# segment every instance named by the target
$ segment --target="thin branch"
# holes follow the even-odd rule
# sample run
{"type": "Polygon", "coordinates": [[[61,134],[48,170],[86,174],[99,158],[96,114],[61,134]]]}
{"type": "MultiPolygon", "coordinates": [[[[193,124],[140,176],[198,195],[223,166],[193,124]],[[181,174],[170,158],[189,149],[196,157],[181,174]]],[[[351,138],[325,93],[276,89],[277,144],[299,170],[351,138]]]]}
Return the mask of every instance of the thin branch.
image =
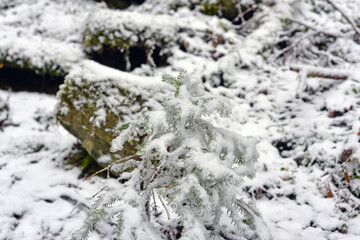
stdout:
{"type": "Polygon", "coordinates": [[[111,163],[109,166],[108,164],[107,171],[107,177],[109,180],[110,176],[110,168],[112,167],[111,163]]]}
{"type": "Polygon", "coordinates": [[[153,52],[153,48],[152,50],[151,48],[147,55],[147,60],[150,65],[154,68],[156,68],[156,65],[152,56],[153,52]]]}
{"type": "Polygon", "coordinates": [[[234,22],[238,21],[239,19],[240,18],[242,22],[241,25],[247,21],[244,18],[245,15],[250,12],[255,10],[260,6],[256,5],[255,5],[246,9],[245,11],[242,11],[240,3],[240,1],[238,1],[237,5],[236,3],[237,10],[238,8],[239,13],[233,21],[234,22]]]}
{"type": "MultiPolygon", "coordinates": [[[[308,68],[310,69],[305,69],[307,73],[306,77],[315,77],[332,79],[337,80],[347,80],[349,76],[348,74],[339,72],[336,73],[326,72],[326,69],[316,68],[308,68]]],[[[302,70],[301,67],[290,67],[291,72],[292,71],[299,72],[302,70]]]]}
{"type": "Polygon", "coordinates": [[[107,187],[105,185],[104,187],[94,194],[92,197],[93,199],[95,197],[107,187]]]}
{"type": "Polygon", "coordinates": [[[240,17],[241,21],[241,24],[245,23],[244,14],[242,11],[241,7],[240,0],[238,0],[236,5],[235,5],[238,11],[238,15],[237,16],[233,21],[234,22],[238,21],[240,17]]]}
{"type": "Polygon", "coordinates": [[[337,38],[341,36],[337,35],[327,32],[324,31],[311,26],[307,24],[294,19],[288,18],[285,19],[287,20],[294,23],[301,25],[305,27],[313,30],[317,32],[322,33],[329,36],[336,38],[337,38]]]}
{"type": "Polygon", "coordinates": [[[108,166],[104,168],[100,170],[99,170],[96,172],[85,178],[83,181],[85,181],[91,178],[99,173],[103,172],[109,169],[109,166],[108,166]]]}
{"type": "Polygon", "coordinates": [[[169,221],[170,219],[170,215],[162,199],[160,195],[158,195],[160,201],[164,208],[168,218],[169,221]]]}
{"type": "Polygon", "coordinates": [[[360,32],[359,30],[351,18],[345,14],[343,10],[342,10],[336,5],[335,4],[332,0],[327,0],[328,3],[333,6],[336,10],[340,12],[341,14],[352,27],[355,32],[357,37],[360,38],[360,32]]]}

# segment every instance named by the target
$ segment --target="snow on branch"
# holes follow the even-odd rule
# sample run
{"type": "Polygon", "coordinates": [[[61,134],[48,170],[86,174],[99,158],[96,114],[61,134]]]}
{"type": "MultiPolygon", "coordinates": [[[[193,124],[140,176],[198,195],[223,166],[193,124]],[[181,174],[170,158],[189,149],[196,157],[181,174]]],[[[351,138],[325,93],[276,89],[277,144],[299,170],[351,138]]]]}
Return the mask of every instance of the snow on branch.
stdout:
{"type": "Polygon", "coordinates": [[[324,31],[311,26],[306,23],[301,22],[297,20],[289,18],[286,18],[286,20],[303,26],[309,29],[311,29],[315,31],[335,38],[340,37],[340,36],[335,34],[324,31]]]}
{"type": "Polygon", "coordinates": [[[351,26],[355,32],[356,36],[356,41],[359,42],[360,40],[360,31],[357,27],[352,19],[340,8],[331,0],[327,0],[328,3],[333,6],[336,10],[340,12],[341,14],[351,26]]]}

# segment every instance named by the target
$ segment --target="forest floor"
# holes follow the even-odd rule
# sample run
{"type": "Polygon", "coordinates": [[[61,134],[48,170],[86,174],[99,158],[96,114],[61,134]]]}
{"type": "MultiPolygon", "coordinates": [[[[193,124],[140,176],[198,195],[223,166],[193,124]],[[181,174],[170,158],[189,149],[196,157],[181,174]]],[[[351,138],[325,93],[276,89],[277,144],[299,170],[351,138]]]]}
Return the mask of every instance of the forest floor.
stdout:
{"type": "MultiPolygon", "coordinates": [[[[207,119],[216,125],[245,136],[252,136],[258,140],[257,149],[260,155],[256,167],[255,179],[246,179],[238,193],[241,198],[254,200],[275,240],[304,239],[340,239],[353,240],[360,239],[360,126],[360,46],[351,39],[339,38],[329,48],[338,49],[344,55],[332,55],[331,51],[321,51],[322,55],[330,55],[329,66],[320,61],[317,57],[306,62],[289,53],[289,65],[279,64],[276,55],[281,54],[281,48],[270,53],[258,53],[269,42],[274,46],[280,31],[279,9],[286,9],[294,5],[294,1],[286,0],[278,2],[278,8],[263,9],[262,25],[245,36],[233,29],[226,33],[217,30],[232,42],[220,46],[203,40],[202,36],[185,39],[199,48],[190,53],[176,50],[170,60],[171,65],[152,72],[154,76],[186,70],[190,75],[200,78],[203,73],[206,79],[204,85],[208,91],[228,98],[233,107],[232,117],[224,120],[215,116],[207,119]],[[346,79],[325,78],[317,76],[309,77],[315,66],[317,71],[326,71],[332,75],[346,75],[346,79]],[[222,78],[228,81],[225,85],[215,73],[222,72],[222,78]],[[305,70],[297,73],[291,65],[305,70]],[[208,49],[216,51],[210,54],[208,49]]],[[[93,197],[103,186],[104,178],[95,177],[83,182],[82,169],[69,163],[68,159],[81,151],[78,140],[65,130],[55,119],[57,96],[40,93],[0,91],[0,239],[68,239],[72,232],[81,226],[93,201],[93,197]]],[[[66,49],[75,52],[70,60],[76,62],[86,58],[81,52],[81,26],[95,5],[80,1],[74,6],[69,1],[29,0],[15,7],[11,7],[0,14],[0,48],[7,48],[13,45],[14,52],[32,57],[35,63],[41,64],[40,55],[45,53],[38,46],[53,48],[58,43],[66,49]],[[22,44],[23,38],[29,39],[28,46],[22,44]],[[56,16],[63,21],[62,25],[55,21],[56,16]],[[42,13],[41,6],[48,10],[42,13]],[[24,17],[30,21],[18,20],[24,17]],[[15,14],[24,10],[21,15],[15,14]]],[[[350,35],[351,29],[339,13],[329,11],[326,15],[317,15],[317,26],[335,32],[339,26],[347,26],[346,34],[350,35]],[[335,20],[333,28],[325,28],[330,20],[335,20]]],[[[88,239],[110,239],[112,228],[103,223],[88,239]]],[[[354,15],[360,6],[360,1],[352,0],[341,6],[354,15]]],[[[198,25],[212,28],[216,25],[213,19],[196,16],[199,20],[198,25]]],[[[134,70],[133,74],[144,75],[150,70],[144,66],[134,70]]],[[[305,7],[303,20],[311,19],[310,11],[305,7]]],[[[70,61],[69,56],[58,56],[59,61],[70,61]]],[[[188,12],[184,11],[175,17],[187,16],[188,12]]],[[[309,46],[305,44],[300,51],[307,51],[309,46]]],[[[150,10],[155,14],[161,7],[150,10]]],[[[145,5],[140,11],[148,11],[145,5]]],[[[133,7],[130,11],[139,11],[133,7]]]]}

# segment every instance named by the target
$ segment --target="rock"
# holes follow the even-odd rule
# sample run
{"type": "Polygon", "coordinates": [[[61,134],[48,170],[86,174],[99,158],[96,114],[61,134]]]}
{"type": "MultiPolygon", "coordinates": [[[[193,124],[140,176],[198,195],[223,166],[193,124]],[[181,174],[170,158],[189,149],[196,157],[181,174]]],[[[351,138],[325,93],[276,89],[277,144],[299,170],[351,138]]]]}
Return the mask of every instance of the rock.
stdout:
{"type": "Polygon", "coordinates": [[[153,15],[146,13],[142,13],[104,9],[99,9],[90,16],[84,32],[83,39],[87,54],[96,61],[108,66],[123,70],[129,71],[144,64],[148,64],[154,66],[163,66],[167,64],[167,59],[171,54],[171,47],[176,45],[175,37],[177,33],[177,28],[171,16],[167,15],[153,15]]]}
{"type": "MultiPolygon", "coordinates": [[[[119,152],[114,153],[110,152],[111,142],[115,138],[114,129],[126,122],[136,118],[137,115],[151,109],[157,109],[161,107],[161,103],[169,93],[167,86],[160,81],[161,77],[141,77],[109,68],[89,60],[87,60],[75,66],[67,76],[65,81],[57,95],[59,102],[57,108],[57,119],[68,131],[76,137],[81,140],[83,146],[87,151],[101,166],[105,167],[114,161],[130,156],[134,155],[136,149],[141,143],[141,138],[136,142],[126,143],[124,149],[119,152]]],[[[118,169],[114,166],[112,173],[118,175],[126,169],[118,169]]]]}

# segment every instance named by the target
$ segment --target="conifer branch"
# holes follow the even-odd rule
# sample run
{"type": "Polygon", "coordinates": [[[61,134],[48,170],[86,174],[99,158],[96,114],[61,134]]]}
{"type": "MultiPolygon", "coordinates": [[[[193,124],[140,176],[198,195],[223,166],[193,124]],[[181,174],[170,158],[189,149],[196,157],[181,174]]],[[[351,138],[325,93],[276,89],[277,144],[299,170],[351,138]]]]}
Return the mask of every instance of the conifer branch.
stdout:
{"type": "MultiPolygon", "coordinates": [[[[123,239],[129,238],[129,232],[138,237],[151,235],[156,239],[167,239],[169,235],[165,236],[164,232],[154,226],[152,222],[158,217],[154,193],[155,189],[166,214],[168,223],[160,221],[163,229],[174,227],[174,221],[179,222],[184,226],[180,233],[186,240],[189,236],[207,240],[212,236],[216,236],[230,240],[232,235],[247,238],[257,238],[257,225],[246,225],[242,221],[256,218],[256,210],[249,210],[246,204],[237,200],[232,193],[238,186],[244,176],[252,177],[254,173],[254,163],[258,156],[255,147],[256,141],[250,138],[246,138],[222,129],[217,128],[202,118],[217,113],[226,118],[230,113],[229,103],[224,99],[206,92],[201,84],[183,73],[177,76],[163,75],[163,81],[175,87],[173,97],[167,100],[162,110],[148,112],[127,125],[121,125],[118,132],[119,136],[113,141],[112,150],[118,151],[126,141],[131,141],[137,136],[152,136],[146,139],[135,157],[141,159],[131,173],[125,174],[129,179],[125,182],[112,194],[112,188],[100,196],[100,203],[94,206],[92,213],[105,208],[105,215],[100,217],[104,220],[116,216],[121,224],[118,235],[123,239]],[[232,224],[238,228],[238,232],[230,233],[222,226],[221,217],[230,217],[223,214],[222,208],[226,208],[231,214],[232,224]],[[128,214],[136,214],[137,220],[136,225],[131,221],[127,222],[128,214]],[[174,209],[176,216],[172,219],[168,207],[174,209]],[[155,208],[150,208],[150,202],[153,197],[155,208]],[[206,226],[210,220],[212,229],[206,230],[206,226]],[[239,215],[239,209],[245,214],[239,215]],[[240,204],[243,208],[239,208],[236,204],[240,204]],[[206,220],[204,216],[212,216],[206,220]],[[121,203],[119,206],[112,203],[121,203]]],[[[135,164],[136,159],[122,159],[116,162],[117,169],[127,169],[135,164]]],[[[266,236],[262,239],[268,240],[272,238],[266,236]]],[[[266,230],[265,223],[261,228],[266,230]]]]}

